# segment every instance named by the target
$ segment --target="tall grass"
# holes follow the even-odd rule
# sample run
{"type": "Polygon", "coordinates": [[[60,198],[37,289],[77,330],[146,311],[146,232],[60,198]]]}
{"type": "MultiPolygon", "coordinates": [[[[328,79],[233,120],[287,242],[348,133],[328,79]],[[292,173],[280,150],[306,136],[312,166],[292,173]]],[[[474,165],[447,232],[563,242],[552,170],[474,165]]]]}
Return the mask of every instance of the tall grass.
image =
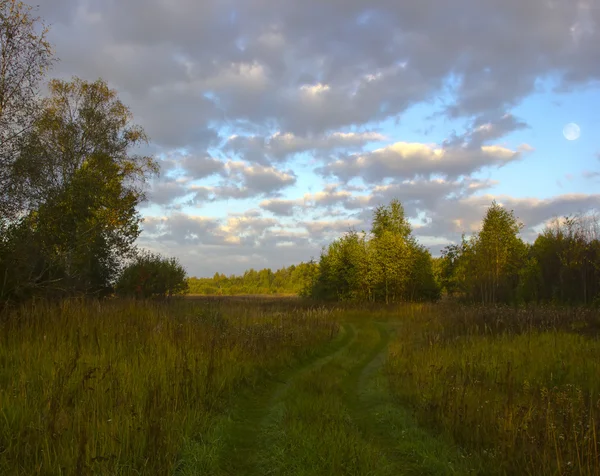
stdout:
{"type": "Polygon", "coordinates": [[[216,416],[225,411],[236,390],[260,384],[269,374],[306,356],[323,343],[336,335],[338,328],[329,309],[301,306],[299,302],[269,300],[250,307],[247,302],[211,302],[200,300],[163,304],[115,301],[102,303],[74,301],[56,305],[37,303],[13,312],[0,320],[0,474],[20,475],[49,474],[171,474],[176,467],[183,440],[202,439],[216,416]]]}
{"type": "Polygon", "coordinates": [[[597,338],[600,316],[593,310],[543,307],[520,309],[501,307],[463,307],[448,305],[434,306],[405,307],[395,342],[390,346],[386,369],[392,392],[400,402],[412,406],[420,422],[435,428],[449,436],[469,450],[479,453],[486,460],[487,474],[573,474],[600,475],[599,444],[600,426],[600,342],[597,338]]]}

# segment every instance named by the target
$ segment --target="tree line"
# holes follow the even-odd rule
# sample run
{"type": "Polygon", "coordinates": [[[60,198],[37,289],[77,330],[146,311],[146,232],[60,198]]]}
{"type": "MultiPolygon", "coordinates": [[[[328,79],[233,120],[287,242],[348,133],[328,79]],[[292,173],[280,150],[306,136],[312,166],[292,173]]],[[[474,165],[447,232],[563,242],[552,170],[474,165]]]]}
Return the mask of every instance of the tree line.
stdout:
{"type": "Polygon", "coordinates": [[[215,273],[212,278],[200,278],[192,277],[187,280],[190,294],[207,295],[265,294],[295,294],[304,296],[318,269],[316,262],[310,261],[272,271],[269,267],[259,270],[249,269],[242,275],[233,275],[227,276],[221,273],[215,273]]]}
{"type": "Polygon", "coordinates": [[[486,213],[481,230],[467,239],[463,236],[460,244],[446,246],[438,263],[440,285],[449,295],[483,303],[551,302],[569,304],[600,304],[600,229],[597,217],[589,213],[552,220],[532,243],[527,243],[518,235],[523,227],[512,211],[506,210],[494,202],[486,213]]]}
{"type": "Polygon", "coordinates": [[[429,252],[414,239],[400,202],[393,200],[389,205],[376,208],[370,233],[350,231],[323,250],[317,269],[304,294],[316,299],[367,302],[386,302],[436,300],[444,296],[467,301],[488,304],[550,303],[576,305],[600,305],[600,222],[594,214],[584,214],[554,219],[537,237],[532,244],[525,242],[520,235],[523,225],[515,216],[513,211],[507,210],[494,201],[486,212],[480,230],[467,238],[463,235],[460,243],[446,246],[442,251],[441,257],[433,258],[429,252]]]}
{"type": "Polygon", "coordinates": [[[351,231],[339,239],[332,242],[321,254],[317,271],[305,294],[315,299],[351,301],[380,302],[388,303],[402,301],[434,300],[440,297],[440,288],[434,277],[432,258],[428,250],[417,242],[413,235],[402,205],[398,200],[392,200],[388,206],[381,205],[375,209],[370,233],[351,231]]]}
{"type": "Polygon", "coordinates": [[[145,189],[149,179],[159,172],[158,163],[151,157],[134,153],[135,149],[149,142],[143,129],[134,123],[131,112],[102,79],[90,83],[74,77],[71,81],[52,79],[47,82],[48,95],[40,95],[40,86],[55,60],[51,46],[47,40],[48,29],[41,19],[34,16],[33,8],[15,0],[0,0],[0,306],[37,297],[54,298],[76,295],[104,296],[116,290],[123,294],[145,296],[178,292],[186,274],[178,261],[142,252],[134,246],[142,220],[136,208],[146,199],[145,189]],[[170,283],[176,274],[181,281],[172,289],[165,291],[144,278],[149,269],[170,283]],[[123,275],[128,266],[134,267],[123,275]]]}

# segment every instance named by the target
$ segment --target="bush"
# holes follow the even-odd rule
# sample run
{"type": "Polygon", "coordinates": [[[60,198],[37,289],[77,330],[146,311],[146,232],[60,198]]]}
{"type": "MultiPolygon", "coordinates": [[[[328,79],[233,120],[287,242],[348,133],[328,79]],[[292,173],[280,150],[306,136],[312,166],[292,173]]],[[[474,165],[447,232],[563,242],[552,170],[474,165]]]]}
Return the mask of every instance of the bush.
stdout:
{"type": "Polygon", "coordinates": [[[115,286],[116,293],[121,296],[141,298],[163,298],[181,294],[186,294],[188,290],[187,277],[186,271],[176,258],[168,258],[147,251],[138,255],[123,271],[115,286]]]}

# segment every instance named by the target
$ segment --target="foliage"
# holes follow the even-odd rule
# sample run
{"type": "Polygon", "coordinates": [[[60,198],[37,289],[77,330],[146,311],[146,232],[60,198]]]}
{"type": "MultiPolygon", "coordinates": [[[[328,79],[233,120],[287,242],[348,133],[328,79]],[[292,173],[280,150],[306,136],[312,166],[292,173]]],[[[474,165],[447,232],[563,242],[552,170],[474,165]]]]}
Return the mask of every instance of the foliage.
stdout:
{"type": "Polygon", "coordinates": [[[484,219],[482,229],[467,240],[464,235],[461,244],[448,246],[443,250],[440,266],[440,281],[447,294],[485,303],[510,302],[553,302],[591,304],[600,300],[600,230],[597,218],[592,215],[570,216],[560,220],[554,220],[537,238],[532,245],[525,244],[518,234],[522,226],[512,213],[493,202],[484,219]]]}
{"type": "Polygon", "coordinates": [[[22,182],[11,172],[14,161],[20,154],[20,142],[23,135],[29,131],[38,116],[40,108],[39,93],[39,83],[53,62],[51,46],[47,39],[49,30],[40,19],[33,16],[33,8],[17,0],[0,0],[0,43],[1,47],[0,62],[0,222],[17,218],[22,206],[23,195],[22,182]]]}
{"type": "Polygon", "coordinates": [[[234,275],[228,276],[218,272],[211,278],[202,278],[192,277],[188,279],[189,293],[199,295],[224,295],[247,294],[294,294],[303,295],[315,278],[319,266],[311,261],[279,269],[274,272],[268,268],[257,271],[253,269],[247,270],[244,274],[239,276],[234,275]]]}
{"type": "Polygon", "coordinates": [[[374,212],[371,235],[351,231],[332,243],[322,252],[319,265],[319,273],[308,294],[316,299],[351,301],[383,302],[388,303],[409,300],[437,299],[439,295],[439,288],[434,276],[430,253],[423,247],[417,244],[411,233],[410,225],[405,217],[403,208],[399,201],[394,200],[387,206],[377,207],[374,212]]]}
{"type": "Polygon", "coordinates": [[[116,291],[118,295],[145,299],[158,297],[163,298],[188,293],[188,283],[186,279],[186,271],[176,258],[168,258],[148,252],[142,252],[123,270],[115,286],[116,291]]]}
{"type": "Polygon", "coordinates": [[[50,96],[44,102],[43,111],[21,142],[21,154],[13,165],[13,172],[28,191],[27,212],[22,219],[6,225],[6,238],[0,245],[0,274],[12,277],[3,283],[0,292],[3,298],[17,300],[23,297],[41,295],[58,297],[73,294],[107,294],[119,270],[121,261],[133,251],[133,244],[140,232],[140,217],[136,208],[145,198],[144,187],[148,178],[159,170],[153,158],[132,154],[131,149],[146,141],[142,128],[131,124],[131,113],[101,79],[91,84],[76,78],[72,82],[50,81],[50,96]]]}

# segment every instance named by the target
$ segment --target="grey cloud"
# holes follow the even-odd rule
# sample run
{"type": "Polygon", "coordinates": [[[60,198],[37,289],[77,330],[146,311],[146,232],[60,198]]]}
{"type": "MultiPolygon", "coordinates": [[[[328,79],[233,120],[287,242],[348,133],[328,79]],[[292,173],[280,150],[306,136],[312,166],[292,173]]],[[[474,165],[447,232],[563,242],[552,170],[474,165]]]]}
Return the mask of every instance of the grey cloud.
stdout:
{"type": "Polygon", "coordinates": [[[229,138],[225,144],[224,150],[237,154],[247,161],[262,164],[268,164],[274,161],[282,161],[301,152],[329,152],[342,149],[346,150],[359,149],[368,143],[386,140],[386,136],[369,130],[368,132],[336,132],[312,136],[299,136],[292,133],[276,133],[268,137],[246,136],[235,135],[229,138]]]}
{"type": "Polygon", "coordinates": [[[251,267],[257,268],[268,267],[274,269],[307,260],[317,255],[322,243],[314,240],[305,232],[291,231],[280,228],[277,220],[257,215],[255,210],[250,210],[244,213],[230,215],[225,219],[217,219],[205,217],[193,217],[181,214],[174,214],[168,217],[149,217],[144,224],[144,232],[140,241],[141,246],[169,255],[173,255],[173,248],[176,247],[176,254],[186,265],[189,274],[199,276],[212,276],[215,272],[240,273],[251,267]]]}
{"type": "MultiPolygon", "coordinates": [[[[553,1],[543,0],[425,0],[416,2],[389,0],[308,0],[300,2],[269,0],[174,0],[168,3],[157,0],[43,0],[39,13],[52,24],[51,37],[60,60],[51,75],[65,77],[75,74],[89,80],[105,78],[149,134],[154,149],[168,154],[185,148],[194,159],[166,159],[162,179],[156,182],[150,198],[166,205],[190,192],[197,204],[216,200],[261,197],[260,207],[277,215],[306,220],[309,214],[322,217],[307,230],[310,238],[289,238],[299,246],[280,248],[284,232],[259,220],[237,238],[226,231],[227,222],[175,214],[146,222],[141,240],[167,250],[174,247],[191,268],[238,272],[261,263],[276,268],[284,257],[296,261],[315,252],[313,247],[347,229],[326,217],[350,215],[356,224],[370,221],[371,207],[398,195],[412,216],[425,209],[431,222],[418,229],[419,236],[452,237],[477,223],[491,200],[479,195],[490,183],[460,178],[486,167],[503,165],[524,157],[527,149],[494,147],[493,141],[527,126],[526,119],[515,118],[509,111],[544,82],[555,81],[560,92],[596,84],[599,79],[600,9],[594,0],[553,1]],[[359,135],[379,128],[381,119],[397,118],[403,128],[402,114],[415,104],[439,108],[437,118],[459,118],[469,125],[469,132],[451,138],[441,146],[395,144],[371,153],[362,150],[377,138],[359,135]],[[324,161],[321,173],[344,182],[363,179],[368,186],[360,191],[345,183],[294,201],[284,201],[281,191],[297,182],[294,172],[270,167],[305,151],[324,161]],[[189,178],[217,177],[219,184],[200,185],[174,181],[173,176],[182,166],[189,178]],[[215,149],[223,165],[202,154],[215,149]],[[245,161],[233,163],[227,153],[245,161]],[[442,175],[444,181],[425,180],[442,175]],[[237,134],[235,141],[223,137],[237,134]],[[339,132],[358,134],[351,138],[339,132]]],[[[595,196],[562,197],[546,201],[514,199],[515,210],[531,223],[549,214],[597,205],[595,196]]]]}
{"type": "Polygon", "coordinates": [[[300,206],[300,202],[298,200],[278,199],[268,199],[260,202],[260,206],[261,208],[270,212],[277,216],[292,216],[296,210],[300,206]]]}
{"type": "Polygon", "coordinates": [[[484,145],[475,149],[469,147],[445,146],[441,147],[419,143],[398,142],[389,146],[366,153],[352,155],[335,161],[316,170],[325,176],[332,175],[344,180],[360,177],[367,182],[372,183],[379,182],[386,178],[391,178],[395,179],[419,177],[431,177],[435,175],[440,175],[451,178],[467,175],[490,166],[501,166],[520,159],[523,153],[531,149],[528,145],[514,151],[501,146],[491,145],[484,145]]]}
{"type": "Polygon", "coordinates": [[[335,238],[355,227],[364,223],[360,220],[355,218],[344,218],[346,219],[333,220],[311,221],[302,221],[297,224],[306,229],[313,240],[321,241],[327,238],[335,238]]]}
{"type": "Polygon", "coordinates": [[[433,236],[443,236],[456,240],[464,232],[468,234],[478,230],[486,210],[491,204],[494,199],[505,208],[514,210],[515,214],[525,226],[524,233],[528,238],[536,236],[533,229],[553,218],[576,213],[583,213],[600,208],[600,195],[567,194],[543,200],[531,198],[518,198],[503,196],[483,195],[442,201],[433,209],[428,211],[430,223],[418,230],[418,234],[433,236]]]}
{"type": "Polygon", "coordinates": [[[454,100],[446,109],[450,115],[474,116],[506,109],[534,90],[537,79],[558,77],[564,86],[589,83],[600,78],[600,64],[596,60],[600,18],[600,9],[592,1],[552,2],[545,0],[493,0],[488,2],[431,0],[416,3],[376,0],[367,6],[357,0],[341,3],[337,0],[296,2],[268,0],[195,2],[179,0],[166,4],[156,1],[100,2],[49,0],[41,10],[56,24],[51,36],[63,61],[57,72],[78,68],[77,74],[96,77],[99,73],[111,79],[122,92],[136,98],[135,107],[149,109],[142,115],[152,134],[165,143],[193,140],[200,130],[216,123],[227,124],[242,120],[275,125],[278,129],[298,133],[319,133],[353,124],[363,124],[399,114],[415,103],[433,98],[451,77],[454,100]],[[157,114],[165,123],[165,133],[152,122],[157,114]],[[181,96],[166,91],[175,86],[185,93],[181,96]],[[76,49],[85,40],[85,48],[76,49]]]}
{"type": "MultiPolygon", "coordinates": [[[[151,217],[145,221],[141,245],[168,251],[177,245],[177,255],[189,264],[190,272],[197,275],[212,275],[216,271],[230,273],[239,273],[248,268],[266,266],[275,268],[318,257],[320,247],[353,228],[357,230],[369,229],[373,207],[379,203],[374,199],[371,206],[363,208],[350,217],[312,221],[298,221],[294,228],[306,231],[294,231],[284,228],[277,220],[261,217],[255,209],[241,214],[231,215],[224,220],[175,214],[169,217],[151,217]]],[[[535,235],[532,229],[556,217],[577,212],[585,212],[600,208],[600,195],[564,195],[545,200],[486,195],[465,195],[434,202],[426,211],[427,218],[426,223],[415,227],[414,233],[436,256],[447,242],[459,240],[462,232],[469,234],[478,230],[485,212],[494,198],[503,206],[514,211],[518,218],[525,223],[524,237],[531,240],[535,235]]],[[[409,205],[407,212],[410,217],[417,217],[409,205]]]]}
{"type": "Polygon", "coordinates": [[[280,190],[288,186],[293,185],[296,181],[296,176],[291,170],[283,171],[277,169],[273,167],[266,167],[259,165],[250,166],[240,162],[229,162],[227,166],[231,177],[241,180],[243,185],[241,190],[245,190],[249,193],[255,195],[263,194],[267,195],[280,190]]]}
{"type": "Polygon", "coordinates": [[[148,194],[148,198],[149,202],[161,205],[168,205],[178,198],[188,195],[190,192],[185,183],[173,180],[167,181],[155,181],[152,186],[148,194]]]}
{"type": "Polygon", "coordinates": [[[231,199],[243,199],[257,197],[273,197],[278,195],[282,190],[296,182],[296,175],[290,170],[284,171],[271,167],[265,167],[258,165],[250,166],[242,162],[229,161],[223,164],[218,160],[211,158],[196,159],[191,157],[186,165],[187,158],[183,160],[183,165],[193,180],[216,174],[222,175],[223,179],[216,185],[208,185],[188,184],[188,192],[194,196],[190,203],[197,205],[206,202],[231,199]]]}
{"type": "Polygon", "coordinates": [[[200,179],[224,172],[225,164],[219,160],[208,156],[199,156],[187,155],[180,162],[182,167],[192,179],[200,179]]]}
{"type": "Polygon", "coordinates": [[[509,113],[506,113],[500,116],[496,116],[484,115],[477,117],[473,122],[471,131],[464,136],[463,140],[467,142],[471,148],[476,148],[490,141],[498,139],[512,132],[524,129],[529,128],[528,124],[509,113]]]}
{"type": "Polygon", "coordinates": [[[207,245],[224,245],[228,244],[227,235],[221,228],[219,220],[213,218],[203,217],[193,217],[180,213],[175,213],[167,217],[149,217],[145,218],[143,226],[144,230],[144,240],[150,240],[175,245],[179,245],[189,243],[201,243],[207,245]]]}
{"type": "Polygon", "coordinates": [[[403,181],[381,186],[375,186],[369,204],[373,205],[386,204],[395,198],[399,199],[405,206],[408,216],[416,216],[416,212],[435,209],[439,203],[448,200],[468,197],[493,186],[495,182],[487,180],[465,179],[452,181],[441,179],[426,180],[420,179],[403,181]]]}

